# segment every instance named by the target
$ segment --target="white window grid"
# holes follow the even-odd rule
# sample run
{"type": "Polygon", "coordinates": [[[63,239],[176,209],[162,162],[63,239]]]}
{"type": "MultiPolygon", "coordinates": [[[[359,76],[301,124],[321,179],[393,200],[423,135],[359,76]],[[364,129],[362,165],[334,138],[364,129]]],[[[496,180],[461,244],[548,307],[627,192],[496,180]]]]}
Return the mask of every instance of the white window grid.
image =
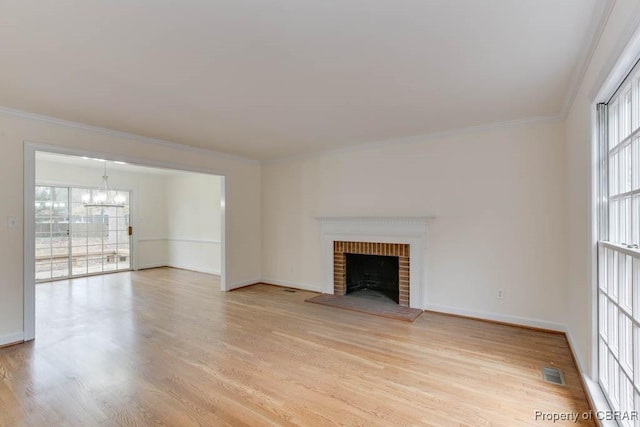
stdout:
{"type": "MultiPolygon", "coordinates": [[[[613,410],[629,413],[640,410],[640,251],[638,247],[640,243],[640,69],[636,66],[614,95],[607,106],[606,135],[606,148],[600,152],[606,156],[604,164],[607,168],[605,181],[601,185],[600,191],[606,195],[608,210],[605,214],[609,223],[599,225],[606,228],[607,240],[600,240],[598,247],[598,380],[613,410]]],[[[640,420],[622,419],[620,425],[640,427],[640,420]]]]}
{"type": "MultiPolygon", "coordinates": [[[[68,225],[67,242],[65,248],[59,247],[60,255],[65,255],[64,259],[60,261],[54,260],[52,249],[48,251],[51,256],[49,263],[49,274],[36,279],[37,283],[72,277],[79,277],[113,271],[131,270],[131,243],[128,229],[130,224],[129,203],[131,195],[129,191],[112,191],[112,197],[123,197],[125,208],[86,208],[80,196],[86,194],[90,196],[97,190],[92,188],[37,186],[37,189],[54,189],[65,192],[63,216],[68,225]],[[103,235],[98,242],[89,242],[89,231],[79,232],[73,219],[79,211],[83,213],[84,219],[109,218],[109,231],[114,237],[107,242],[103,235]],[[115,252],[111,262],[106,262],[105,254],[115,252]],[[85,238],[79,239],[81,233],[85,238]],[[118,254],[128,254],[122,257],[118,254]]],[[[49,248],[53,248],[50,240],[49,248]]]]}

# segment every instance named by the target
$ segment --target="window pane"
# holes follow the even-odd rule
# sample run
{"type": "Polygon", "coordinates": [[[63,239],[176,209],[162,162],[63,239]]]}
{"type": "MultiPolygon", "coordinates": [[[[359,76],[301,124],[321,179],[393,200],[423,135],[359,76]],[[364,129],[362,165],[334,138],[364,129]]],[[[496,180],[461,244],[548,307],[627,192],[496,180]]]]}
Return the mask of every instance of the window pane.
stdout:
{"type": "Polygon", "coordinates": [[[608,278],[608,294],[613,300],[617,302],[618,290],[618,281],[619,253],[616,251],[611,251],[611,255],[609,259],[608,278]]]}
{"type": "Polygon", "coordinates": [[[599,348],[599,380],[602,387],[606,392],[609,388],[609,371],[608,367],[609,365],[608,360],[609,352],[606,343],[600,339],[599,348]]]}
{"type": "Polygon", "coordinates": [[[619,258],[624,261],[621,264],[623,270],[619,270],[620,302],[621,308],[631,315],[632,312],[633,297],[632,293],[633,289],[632,286],[633,260],[631,256],[628,255],[624,255],[619,258]]]}
{"type": "Polygon", "coordinates": [[[608,344],[611,351],[614,356],[618,358],[619,330],[619,311],[618,306],[609,300],[608,303],[609,307],[608,308],[608,344]]]}
{"type": "Polygon", "coordinates": [[[632,197],[631,220],[630,226],[631,228],[631,237],[629,242],[632,244],[640,245],[640,194],[637,194],[632,197]]]}
{"type": "Polygon", "coordinates": [[[619,138],[622,139],[628,136],[631,132],[631,108],[632,98],[631,87],[629,86],[623,90],[620,108],[620,133],[619,138]]]}
{"type": "Polygon", "coordinates": [[[619,200],[611,200],[609,203],[609,234],[611,242],[619,242],[619,231],[618,233],[619,227],[619,200]]]}
{"type": "Polygon", "coordinates": [[[626,197],[620,200],[619,227],[619,236],[617,241],[624,244],[629,244],[631,240],[631,202],[630,197],[626,197]]]}
{"type": "Polygon", "coordinates": [[[632,339],[633,343],[633,356],[634,374],[633,379],[634,377],[634,383],[640,384],[640,327],[634,324],[633,327],[633,335],[632,339]]]}
{"type": "Polygon", "coordinates": [[[77,256],[73,258],[72,273],[74,275],[86,275],[88,272],[88,258],[85,256],[77,256]]]}
{"type": "Polygon", "coordinates": [[[600,325],[599,330],[601,335],[604,342],[608,342],[608,332],[609,328],[608,325],[609,321],[608,308],[608,300],[606,296],[601,293],[599,297],[599,304],[600,308],[599,313],[599,323],[600,325]]]}
{"type": "Polygon", "coordinates": [[[608,357],[609,383],[609,394],[612,405],[614,410],[619,410],[620,384],[620,370],[613,354],[610,353],[608,357]]]}
{"type": "Polygon", "coordinates": [[[617,101],[613,101],[609,106],[609,121],[608,119],[609,127],[609,136],[608,140],[609,142],[608,146],[611,150],[618,142],[618,110],[617,101]]]}
{"type": "MultiPolygon", "coordinates": [[[[633,408],[634,392],[633,387],[631,382],[624,372],[620,372],[620,388],[620,409],[623,413],[631,415],[633,408]]],[[[623,426],[631,426],[626,416],[625,419],[621,420],[623,426]]]]}
{"type": "Polygon", "coordinates": [[[620,173],[620,192],[623,193],[631,191],[632,185],[632,172],[631,168],[632,164],[632,148],[631,144],[627,144],[620,151],[619,163],[620,173]]]}
{"type": "Polygon", "coordinates": [[[608,270],[607,257],[610,251],[606,248],[599,246],[598,249],[598,281],[599,289],[606,293],[607,289],[607,268],[608,270]]]}
{"type": "Polygon", "coordinates": [[[635,138],[632,144],[631,160],[632,178],[632,190],[636,190],[640,188],[640,138],[635,138]]]}
{"type": "Polygon", "coordinates": [[[640,127],[640,71],[638,71],[633,78],[632,83],[633,96],[632,113],[632,127],[634,130],[640,127]]]}
{"type": "Polygon", "coordinates": [[[619,152],[616,151],[610,154],[609,159],[609,195],[612,196],[619,194],[619,152]]]}
{"type": "Polygon", "coordinates": [[[620,360],[622,367],[631,378],[633,375],[633,340],[631,339],[633,332],[631,319],[621,312],[620,321],[620,341],[619,345],[620,351],[620,360]]]}
{"type": "Polygon", "coordinates": [[[635,258],[634,256],[632,263],[633,267],[632,280],[633,284],[632,286],[633,290],[634,308],[634,316],[637,321],[640,321],[640,258],[635,258]]]}
{"type": "MultiPolygon", "coordinates": [[[[609,242],[599,242],[598,255],[598,370],[599,382],[613,409],[633,413],[640,410],[640,251],[636,245],[640,245],[640,128],[640,66],[630,74],[629,79],[621,84],[621,88],[608,105],[606,117],[599,113],[599,118],[607,121],[608,133],[600,142],[600,153],[607,153],[597,163],[609,169],[599,185],[600,196],[608,205],[607,217],[601,219],[600,226],[607,228],[609,242]]],[[[622,420],[623,425],[634,424],[622,420]]]]}

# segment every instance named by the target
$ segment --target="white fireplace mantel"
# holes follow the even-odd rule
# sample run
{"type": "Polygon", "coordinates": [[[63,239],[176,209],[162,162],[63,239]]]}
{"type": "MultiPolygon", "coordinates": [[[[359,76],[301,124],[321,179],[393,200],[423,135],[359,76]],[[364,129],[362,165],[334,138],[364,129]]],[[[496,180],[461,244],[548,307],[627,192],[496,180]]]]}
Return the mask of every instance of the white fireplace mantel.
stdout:
{"type": "Polygon", "coordinates": [[[409,306],[415,308],[425,308],[426,271],[425,260],[427,224],[433,217],[318,217],[321,227],[321,234],[323,249],[325,281],[324,292],[330,294],[334,293],[333,249],[335,241],[347,241],[409,244],[410,248],[410,283],[409,306]]]}

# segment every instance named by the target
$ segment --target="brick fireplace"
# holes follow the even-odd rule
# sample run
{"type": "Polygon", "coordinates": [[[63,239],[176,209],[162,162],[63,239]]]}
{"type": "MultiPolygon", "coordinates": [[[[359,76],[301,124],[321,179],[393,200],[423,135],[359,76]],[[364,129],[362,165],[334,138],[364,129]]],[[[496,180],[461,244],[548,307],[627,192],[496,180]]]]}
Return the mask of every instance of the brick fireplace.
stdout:
{"type": "Polygon", "coordinates": [[[402,306],[409,306],[410,287],[410,245],[398,243],[361,242],[345,241],[334,241],[333,255],[334,263],[334,294],[339,295],[345,295],[347,292],[347,254],[374,255],[374,256],[397,257],[398,263],[398,275],[397,279],[398,293],[398,304],[402,306]]]}
{"type": "MultiPolygon", "coordinates": [[[[365,257],[397,257],[398,281],[398,303],[413,308],[425,308],[426,272],[425,256],[426,252],[426,228],[429,217],[318,217],[322,244],[324,282],[322,293],[344,295],[348,284],[352,285],[365,275],[360,270],[354,279],[354,268],[347,270],[346,265],[356,258],[365,257]]],[[[386,273],[380,276],[380,282],[391,282],[392,273],[386,273]]],[[[374,263],[385,264],[376,260],[374,263]]]]}

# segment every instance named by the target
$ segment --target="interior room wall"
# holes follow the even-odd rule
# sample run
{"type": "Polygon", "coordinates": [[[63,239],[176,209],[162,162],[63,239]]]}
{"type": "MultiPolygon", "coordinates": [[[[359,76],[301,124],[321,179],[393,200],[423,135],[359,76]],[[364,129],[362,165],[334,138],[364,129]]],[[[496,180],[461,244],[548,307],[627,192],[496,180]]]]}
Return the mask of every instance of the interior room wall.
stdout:
{"type": "Polygon", "coordinates": [[[168,265],[174,267],[220,275],[221,243],[221,178],[217,176],[198,174],[175,174],[167,177],[166,184],[166,205],[168,233],[168,265]]]}
{"type": "Polygon", "coordinates": [[[592,174],[594,163],[592,148],[594,102],[606,101],[594,99],[631,36],[638,27],[640,16],[640,3],[633,0],[617,0],[614,5],[583,78],[566,119],[566,169],[568,185],[568,237],[570,243],[568,257],[569,266],[568,275],[567,326],[569,336],[580,367],[585,372],[594,372],[592,348],[597,336],[593,326],[596,302],[593,297],[593,278],[595,241],[593,232],[592,211],[592,174]]]}
{"type": "MultiPolygon", "coordinates": [[[[108,170],[110,186],[116,190],[125,190],[133,192],[133,200],[131,205],[134,228],[134,236],[133,255],[138,268],[148,268],[169,265],[167,237],[168,233],[166,201],[166,191],[167,181],[166,176],[148,169],[137,172],[120,170],[112,164],[108,170]]],[[[97,188],[101,184],[102,170],[103,164],[87,159],[87,166],[83,167],[78,165],[58,162],[37,158],[36,165],[36,183],[46,185],[75,185],[81,187],[93,186],[97,188]]]]}
{"type": "Polygon", "coordinates": [[[2,148],[0,159],[0,178],[5,184],[0,187],[0,217],[3,221],[0,230],[0,344],[18,341],[23,337],[24,326],[23,322],[24,210],[24,141],[51,145],[65,149],[94,152],[105,158],[128,160],[134,163],[152,163],[157,166],[169,165],[190,170],[226,175],[225,206],[227,255],[226,260],[226,284],[228,289],[259,281],[261,276],[261,188],[260,184],[261,166],[258,162],[196,149],[182,148],[172,144],[164,144],[116,133],[103,131],[71,123],[60,122],[0,109],[0,144],[2,148]],[[10,228],[6,218],[18,218],[18,225],[10,228]]]}
{"type": "Polygon", "coordinates": [[[396,144],[385,143],[263,165],[262,195],[263,217],[263,277],[268,282],[286,284],[312,290],[322,290],[324,277],[318,216],[434,216],[427,226],[427,283],[422,304],[424,308],[551,328],[562,329],[565,321],[567,245],[566,224],[566,198],[563,124],[558,118],[407,140],[396,144]],[[499,289],[504,291],[504,300],[495,298],[499,289]]]}

